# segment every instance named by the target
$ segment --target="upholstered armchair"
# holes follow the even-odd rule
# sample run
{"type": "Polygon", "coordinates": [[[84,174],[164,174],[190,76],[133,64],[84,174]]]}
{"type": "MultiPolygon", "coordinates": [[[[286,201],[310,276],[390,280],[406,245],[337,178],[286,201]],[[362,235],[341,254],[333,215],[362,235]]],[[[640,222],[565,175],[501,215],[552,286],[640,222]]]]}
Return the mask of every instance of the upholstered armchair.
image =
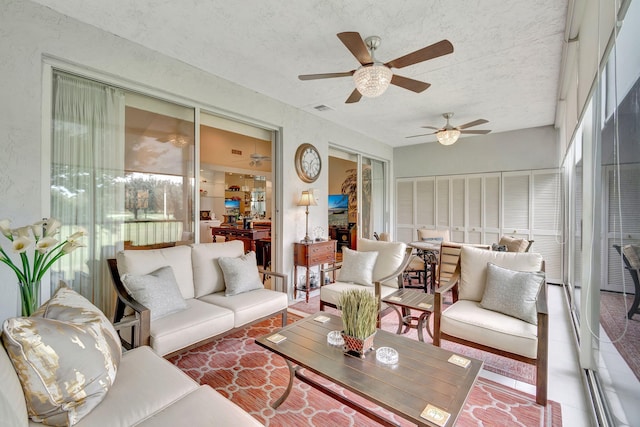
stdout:
{"type": "Polygon", "coordinates": [[[434,345],[439,346],[444,339],[531,364],[536,367],[536,403],[543,405],[547,404],[548,320],[546,298],[546,284],[544,274],[544,262],[540,254],[534,253],[489,251],[469,246],[461,246],[458,267],[447,283],[441,283],[434,296],[434,345]],[[443,295],[450,290],[453,295],[453,304],[447,307],[443,306],[443,295]]]}
{"type": "MultiPolygon", "coordinates": [[[[343,262],[339,265],[321,270],[320,307],[321,312],[326,306],[337,308],[340,295],[343,291],[353,289],[366,289],[378,295],[378,300],[394,292],[399,288],[403,286],[402,275],[411,258],[411,249],[403,242],[391,242],[366,239],[360,238],[357,243],[357,252],[343,247],[343,262]],[[335,282],[326,284],[325,275],[332,272],[337,272],[337,278],[335,282]]],[[[387,307],[381,307],[382,311],[387,307]]]]}

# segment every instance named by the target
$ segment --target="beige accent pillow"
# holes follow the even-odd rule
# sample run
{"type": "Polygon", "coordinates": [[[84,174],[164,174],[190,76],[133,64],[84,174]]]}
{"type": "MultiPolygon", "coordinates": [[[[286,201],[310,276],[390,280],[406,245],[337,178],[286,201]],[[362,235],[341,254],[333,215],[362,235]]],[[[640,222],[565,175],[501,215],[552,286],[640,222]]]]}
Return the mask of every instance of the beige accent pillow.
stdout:
{"type": "Polygon", "coordinates": [[[342,252],[343,256],[342,266],[339,271],[338,280],[342,282],[358,284],[368,286],[373,286],[373,276],[375,263],[378,256],[378,252],[369,251],[367,252],[355,251],[343,246],[342,252]]]}
{"type": "Polygon", "coordinates": [[[503,268],[492,263],[488,263],[485,290],[480,305],[484,308],[511,316],[537,326],[537,312],[536,305],[538,293],[545,279],[545,275],[543,271],[531,272],[522,272],[503,268]]]}
{"type": "Polygon", "coordinates": [[[120,341],[113,338],[114,329],[107,327],[109,321],[98,309],[80,295],[66,287],[59,289],[49,302],[30,317],[11,318],[4,321],[2,338],[4,345],[21,382],[29,415],[33,421],[55,426],[74,425],[102,401],[114,382],[121,354],[120,341]],[[58,316],[66,320],[55,319],[49,316],[58,316]]]}
{"type": "Polygon", "coordinates": [[[506,247],[508,252],[525,252],[529,244],[528,239],[518,238],[513,237],[509,236],[502,236],[499,241],[498,245],[506,247]]]}
{"type": "Polygon", "coordinates": [[[225,296],[231,296],[250,291],[264,288],[258,271],[257,264],[256,255],[253,250],[248,253],[237,257],[219,257],[218,262],[224,275],[225,287],[225,296]]]}
{"type": "Polygon", "coordinates": [[[187,305],[180,291],[171,266],[164,266],[148,274],[142,275],[124,274],[121,278],[124,287],[131,296],[150,310],[151,320],[155,320],[176,312],[186,309],[187,305]]]}
{"type": "MultiPolygon", "coordinates": [[[[405,254],[406,244],[402,242],[389,242],[360,238],[357,242],[357,248],[359,252],[378,252],[378,254],[373,271],[372,281],[377,281],[390,275],[397,271],[402,264],[405,254]]],[[[383,283],[383,285],[394,287],[399,287],[396,278],[383,283]]]]}

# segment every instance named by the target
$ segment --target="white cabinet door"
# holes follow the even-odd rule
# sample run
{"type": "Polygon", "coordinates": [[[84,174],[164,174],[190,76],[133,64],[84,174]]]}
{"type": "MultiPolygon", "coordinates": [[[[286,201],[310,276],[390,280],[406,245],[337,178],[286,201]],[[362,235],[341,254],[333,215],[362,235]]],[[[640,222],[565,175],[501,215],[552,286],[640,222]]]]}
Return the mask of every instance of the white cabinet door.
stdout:
{"type": "Polygon", "coordinates": [[[528,238],[530,234],[530,180],[531,172],[506,172],[502,174],[502,198],[503,206],[502,217],[503,221],[502,226],[502,234],[517,237],[528,238]]]}
{"type": "Polygon", "coordinates": [[[501,174],[496,173],[494,174],[486,174],[483,179],[484,183],[483,210],[483,231],[482,244],[488,244],[498,243],[501,232],[500,228],[501,224],[500,219],[501,205],[501,174]]]}
{"type": "Polygon", "coordinates": [[[529,251],[540,253],[545,261],[546,278],[548,282],[562,283],[562,236],[560,231],[561,227],[561,203],[560,199],[561,191],[561,176],[558,170],[538,170],[532,172],[531,178],[532,186],[532,202],[531,206],[532,216],[531,235],[530,239],[535,241],[529,251]]]}
{"type": "Polygon", "coordinates": [[[415,191],[414,187],[415,181],[414,179],[398,179],[396,182],[396,216],[397,220],[396,227],[396,233],[395,240],[406,242],[413,240],[415,223],[414,208],[415,191]]]}
{"type": "Polygon", "coordinates": [[[436,177],[436,221],[437,229],[450,229],[450,177],[436,177]]]}
{"type": "Polygon", "coordinates": [[[482,243],[482,221],[483,217],[482,213],[483,207],[483,176],[471,176],[467,178],[466,199],[467,210],[466,233],[465,242],[477,244],[482,243]]]}
{"type": "Polygon", "coordinates": [[[450,208],[451,216],[451,240],[455,242],[465,242],[466,236],[466,180],[464,176],[450,177],[451,197],[451,204],[450,208]]]}
{"type": "Polygon", "coordinates": [[[435,178],[431,177],[432,178],[417,178],[415,182],[416,190],[416,222],[417,228],[435,228],[435,216],[436,218],[435,209],[435,178]]]}

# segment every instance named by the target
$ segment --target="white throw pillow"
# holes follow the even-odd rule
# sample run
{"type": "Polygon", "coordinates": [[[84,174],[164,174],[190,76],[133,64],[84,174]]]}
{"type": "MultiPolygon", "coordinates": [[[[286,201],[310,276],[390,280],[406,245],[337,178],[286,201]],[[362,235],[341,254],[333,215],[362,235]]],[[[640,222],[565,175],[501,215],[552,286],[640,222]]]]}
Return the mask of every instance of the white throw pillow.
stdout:
{"type": "Polygon", "coordinates": [[[220,257],[217,261],[222,269],[225,283],[225,296],[231,296],[250,291],[264,288],[258,271],[257,264],[256,255],[254,251],[250,252],[239,257],[220,257]]]}
{"type": "Polygon", "coordinates": [[[532,324],[537,325],[537,316],[536,303],[538,293],[545,279],[545,275],[543,271],[530,272],[515,271],[500,267],[492,263],[487,263],[487,276],[484,294],[480,304],[484,308],[518,318],[532,324]]]}
{"type": "Polygon", "coordinates": [[[344,246],[342,250],[343,256],[342,266],[339,271],[338,280],[342,282],[348,282],[368,286],[373,286],[373,272],[377,257],[378,257],[378,252],[374,251],[362,252],[352,250],[344,246]]]}
{"type": "Polygon", "coordinates": [[[121,278],[122,283],[127,291],[131,296],[150,310],[151,314],[151,321],[185,309],[188,307],[181,293],[171,266],[165,266],[145,275],[140,275],[124,274],[121,278]]]}
{"type": "Polygon", "coordinates": [[[120,341],[113,336],[115,331],[100,310],[79,294],[66,287],[58,290],[51,300],[29,317],[11,318],[4,321],[2,339],[22,385],[29,416],[33,421],[53,426],[66,426],[76,424],[103,400],[115,380],[121,353],[120,341]]]}

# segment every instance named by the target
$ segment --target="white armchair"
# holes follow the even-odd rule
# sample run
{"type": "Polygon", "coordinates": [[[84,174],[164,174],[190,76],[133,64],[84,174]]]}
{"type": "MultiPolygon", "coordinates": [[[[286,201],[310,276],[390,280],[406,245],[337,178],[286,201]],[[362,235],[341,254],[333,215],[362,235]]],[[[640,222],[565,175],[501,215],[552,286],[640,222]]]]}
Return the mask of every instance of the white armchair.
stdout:
{"type": "Polygon", "coordinates": [[[434,345],[440,346],[442,340],[451,341],[531,364],[536,366],[536,403],[546,405],[547,397],[548,321],[546,298],[546,283],[544,277],[544,262],[541,255],[536,253],[489,251],[473,247],[462,246],[459,263],[454,274],[446,284],[442,283],[434,295],[434,345]],[[449,291],[453,293],[453,304],[445,308],[443,304],[443,294],[449,291]]]}

